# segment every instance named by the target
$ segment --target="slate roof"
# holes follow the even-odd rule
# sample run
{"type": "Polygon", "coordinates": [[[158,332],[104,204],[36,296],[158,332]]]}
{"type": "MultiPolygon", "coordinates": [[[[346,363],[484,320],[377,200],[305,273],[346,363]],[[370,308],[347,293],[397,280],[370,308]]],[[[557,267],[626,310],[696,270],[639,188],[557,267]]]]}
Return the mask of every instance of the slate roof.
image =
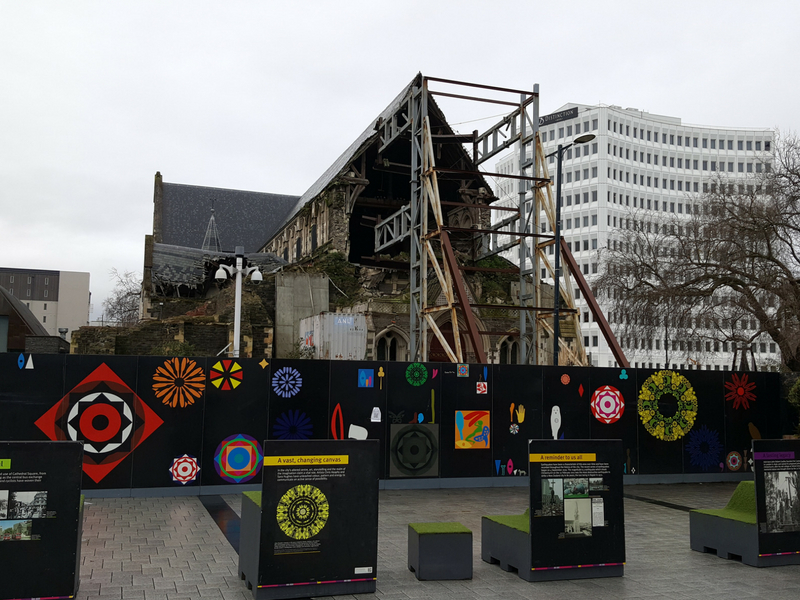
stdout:
{"type": "MultiPolygon", "coordinates": [[[[153,256],[152,275],[153,283],[157,285],[184,285],[195,288],[200,287],[206,282],[209,277],[213,278],[212,266],[215,270],[217,265],[220,261],[233,257],[232,253],[221,252],[215,253],[202,250],[202,249],[155,243],[153,247],[153,256]]],[[[259,265],[262,274],[269,273],[288,263],[272,253],[245,253],[249,265],[259,265]]]]}
{"type": "Polygon", "coordinates": [[[10,293],[4,288],[0,286],[0,294],[25,323],[29,330],[29,335],[40,336],[45,336],[50,337],[49,333],[34,315],[30,309],[21,301],[15,296],[10,293]]]}
{"type": "Polygon", "coordinates": [[[244,246],[246,252],[256,252],[278,229],[285,220],[285,216],[298,201],[298,196],[254,192],[162,182],[162,220],[161,243],[188,248],[201,248],[208,226],[213,202],[216,224],[222,251],[233,251],[236,246],[244,246]]]}

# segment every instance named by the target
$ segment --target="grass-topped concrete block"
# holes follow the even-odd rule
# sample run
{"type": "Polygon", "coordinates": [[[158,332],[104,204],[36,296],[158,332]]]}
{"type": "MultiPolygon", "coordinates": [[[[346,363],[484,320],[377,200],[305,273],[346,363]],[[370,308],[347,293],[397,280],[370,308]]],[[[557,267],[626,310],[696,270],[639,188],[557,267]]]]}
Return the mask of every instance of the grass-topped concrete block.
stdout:
{"type": "Polygon", "coordinates": [[[694,510],[690,512],[690,549],[701,552],[716,552],[717,556],[723,558],[740,557],[744,564],[760,567],[800,563],[800,556],[795,554],[784,556],[777,555],[767,556],[759,556],[759,547],[755,483],[751,481],[744,481],[739,483],[731,498],[725,508],[694,510]]]}
{"type": "Polygon", "coordinates": [[[255,598],[258,587],[261,523],[261,508],[262,492],[244,492],[242,496],[242,504],[240,524],[239,559],[238,571],[241,579],[245,581],[248,589],[252,590],[255,598]]]}
{"type": "Polygon", "coordinates": [[[503,570],[512,572],[516,571],[520,577],[528,581],[533,581],[531,569],[531,552],[529,510],[527,510],[522,515],[494,515],[482,517],[482,527],[481,554],[482,560],[491,564],[499,564],[503,570]]]}
{"type": "Polygon", "coordinates": [[[458,522],[432,522],[430,523],[410,523],[408,527],[408,566],[418,580],[447,580],[472,579],[472,531],[458,522]]]}

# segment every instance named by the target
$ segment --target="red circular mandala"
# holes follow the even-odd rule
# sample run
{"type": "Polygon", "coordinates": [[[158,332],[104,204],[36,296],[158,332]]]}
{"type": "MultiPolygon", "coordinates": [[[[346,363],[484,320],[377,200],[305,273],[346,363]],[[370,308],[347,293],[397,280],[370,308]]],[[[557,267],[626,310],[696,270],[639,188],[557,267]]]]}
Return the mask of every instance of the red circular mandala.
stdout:
{"type": "Polygon", "coordinates": [[[178,482],[184,485],[187,483],[195,480],[200,469],[197,459],[185,453],[183,456],[174,459],[172,465],[169,470],[172,476],[174,482],[178,482]]]}
{"type": "Polygon", "coordinates": [[[620,391],[614,387],[606,385],[599,388],[593,393],[591,403],[591,410],[596,419],[607,424],[613,423],[619,420],[624,412],[624,400],[620,391]]]}

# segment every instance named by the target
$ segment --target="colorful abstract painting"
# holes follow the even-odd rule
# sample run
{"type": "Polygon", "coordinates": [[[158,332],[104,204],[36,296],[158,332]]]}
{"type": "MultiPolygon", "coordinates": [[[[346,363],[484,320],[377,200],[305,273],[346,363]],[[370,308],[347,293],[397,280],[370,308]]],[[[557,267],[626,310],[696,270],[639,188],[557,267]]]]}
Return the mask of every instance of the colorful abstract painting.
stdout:
{"type": "Polygon", "coordinates": [[[215,454],[214,463],[215,469],[223,480],[233,483],[243,483],[252,479],[259,473],[263,463],[263,455],[260,444],[253,438],[244,434],[236,434],[225,439],[220,443],[215,454]]]}
{"type": "Polygon", "coordinates": [[[358,388],[370,388],[374,387],[374,369],[358,369],[358,388]]]}
{"type": "Polygon", "coordinates": [[[490,411],[482,410],[474,410],[470,411],[462,410],[456,410],[455,415],[455,449],[486,449],[490,448],[490,411]]]}
{"type": "Polygon", "coordinates": [[[220,390],[227,391],[235,389],[242,383],[243,377],[243,371],[241,365],[235,361],[227,359],[216,362],[210,369],[209,378],[212,384],[220,390]]]}

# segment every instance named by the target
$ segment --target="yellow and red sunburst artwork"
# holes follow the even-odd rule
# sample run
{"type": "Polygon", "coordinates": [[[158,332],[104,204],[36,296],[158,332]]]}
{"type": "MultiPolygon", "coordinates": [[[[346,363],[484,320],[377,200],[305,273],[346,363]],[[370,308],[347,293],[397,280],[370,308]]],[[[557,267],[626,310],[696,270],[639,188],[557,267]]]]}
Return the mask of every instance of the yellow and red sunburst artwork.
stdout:
{"type": "Polygon", "coordinates": [[[190,406],[200,399],[205,388],[205,375],[202,368],[198,366],[194,360],[183,358],[172,358],[166,360],[163,365],[158,367],[153,377],[153,390],[157,398],[164,404],[174,408],[184,408],[190,406]]]}
{"type": "Polygon", "coordinates": [[[737,410],[740,406],[745,409],[749,409],[749,402],[756,400],[756,396],[753,392],[756,387],[756,383],[748,381],[748,374],[743,374],[740,376],[736,374],[731,374],[732,382],[724,382],[724,386],[728,391],[725,395],[725,401],[733,401],[733,408],[737,410]]]}
{"type": "Polygon", "coordinates": [[[221,390],[226,391],[237,388],[242,382],[243,372],[241,365],[234,361],[226,359],[218,362],[211,368],[209,375],[212,384],[221,390]]]}

